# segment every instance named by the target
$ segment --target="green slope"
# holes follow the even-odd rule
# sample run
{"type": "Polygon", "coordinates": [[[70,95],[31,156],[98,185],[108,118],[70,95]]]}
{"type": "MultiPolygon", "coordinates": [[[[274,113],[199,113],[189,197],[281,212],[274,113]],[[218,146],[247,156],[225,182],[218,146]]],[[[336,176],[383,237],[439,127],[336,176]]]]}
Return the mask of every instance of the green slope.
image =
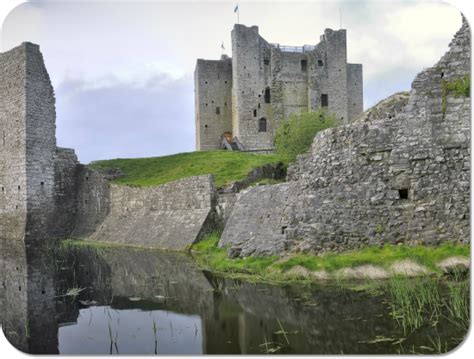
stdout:
{"type": "Polygon", "coordinates": [[[248,173],[254,168],[270,163],[275,164],[280,161],[280,156],[272,154],[257,154],[219,150],[214,151],[200,151],[187,153],[183,153],[161,157],[126,159],[116,159],[91,162],[90,167],[97,169],[114,168],[120,168],[126,175],[112,182],[120,184],[139,186],[147,186],[158,185],[191,176],[210,174],[214,175],[217,188],[234,181],[244,179],[248,173]]]}

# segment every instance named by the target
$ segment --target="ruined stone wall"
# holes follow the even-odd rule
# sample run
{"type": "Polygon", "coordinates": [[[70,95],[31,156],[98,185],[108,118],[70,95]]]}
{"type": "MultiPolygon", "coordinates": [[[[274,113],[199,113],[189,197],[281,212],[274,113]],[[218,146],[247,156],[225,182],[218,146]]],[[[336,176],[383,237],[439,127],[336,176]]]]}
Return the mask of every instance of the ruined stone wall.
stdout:
{"type": "Polygon", "coordinates": [[[288,184],[251,189],[239,195],[222,237],[220,244],[230,246],[230,255],[242,255],[280,253],[282,249],[320,252],[351,249],[368,245],[395,244],[421,244],[434,245],[451,240],[465,242],[469,241],[470,151],[470,98],[456,95],[446,91],[446,84],[470,75],[470,32],[466,21],[450,45],[450,49],[435,66],[420,73],[413,82],[408,103],[396,117],[365,123],[357,123],[323,131],[315,137],[311,150],[288,169],[288,184]],[[283,207],[276,210],[272,203],[277,203],[283,207]]]}
{"type": "Polygon", "coordinates": [[[72,230],[73,218],[75,214],[75,182],[77,159],[73,151],[56,147],[55,126],[56,117],[54,92],[38,44],[24,43],[19,46],[0,55],[1,70],[0,95],[1,108],[0,115],[1,130],[0,147],[0,228],[1,238],[12,240],[43,240],[55,237],[65,238],[72,230]]]}
{"type": "MultiPolygon", "coordinates": [[[[160,186],[139,188],[112,184],[110,188],[110,212],[101,223],[97,223],[97,229],[87,239],[100,241],[129,244],[168,249],[183,250],[200,238],[206,230],[207,226],[212,224],[215,201],[215,191],[212,176],[196,176],[168,183],[160,186]]],[[[92,209],[91,220],[97,218],[95,211],[98,207],[94,205],[92,209]]],[[[91,223],[87,229],[94,227],[95,223],[91,223]]],[[[82,234],[77,229],[76,234],[82,234]]],[[[85,211],[84,216],[88,215],[85,211]]],[[[79,222],[78,227],[82,226],[79,222]]]]}
{"type": "Polygon", "coordinates": [[[75,222],[73,227],[74,229],[71,235],[74,238],[86,237],[94,233],[110,212],[110,186],[108,181],[104,179],[102,175],[96,171],[84,165],[80,165],[76,177],[76,190],[77,192],[75,222]]]}
{"type": "Polygon", "coordinates": [[[71,233],[76,221],[77,195],[77,179],[79,164],[77,157],[74,150],[65,148],[57,148],[54,161],[55,169],[55,173],[54,206],[55,210],[54,221],[54,225],[50,227],[50,231],[51,237],[58,238],[67,238],[71,233]]]}
{"type": "Polygon", "coordinates": [[[232,97],[231,93],[232,85],[232,60],[224,55],[221,60],[217,61],[198,59],[195,71],[195,98],[196,120],[196,150],[221,149],[221,139],[224,132],[228,132],[232,133],[232,97]]]}
{"type": "Polygon", "coordinates": [[[54,157],[56,153],[55,126],[55,102],[53,89],[38,46],[30,43],[23,44],[1,55],[1,100],[2,106],[1,117],[2,131],[0,159],[0,177],[2,197],[1,208],[2,236],[11,239],[23,239],[27,237],[37,239],[48,238],[48,230],[54,215],[54,192],[55,188],[54,171],[54,157]]]}
{"type": "Polygon", "coordinates": [[[26,128],[25,118],[26,104],[26,91],[25,87],[26,67],[26,47],[22,45],[4,53],[0,53],[0,188],[0,239],[8,239],[22,240],[24,236],[27,206],[26,195],[26,138],[25,134],[26,128]]]}
{"type": "Polygon", "coordinates": [[[28,235],[35,239],[48,238],[48,229],[54,222],[54,192],[55,188],[54,173],[54,161],[56,152],[55,123],[56,117],[54,91],[38,45],[25,42],[24,46],[26,53],[26,107],[25,116],[26,126],[25,130],[26,142],[27,229],[28,235]]]}

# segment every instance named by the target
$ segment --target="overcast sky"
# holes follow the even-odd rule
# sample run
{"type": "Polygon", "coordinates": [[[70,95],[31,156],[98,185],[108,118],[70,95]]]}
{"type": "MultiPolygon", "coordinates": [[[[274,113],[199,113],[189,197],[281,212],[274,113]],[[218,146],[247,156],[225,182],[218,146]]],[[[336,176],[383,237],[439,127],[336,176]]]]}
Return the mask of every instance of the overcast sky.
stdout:
{"type": "MultiPolygon", "coordinates": [[[[153,2],[80,2],[35,0],[15,8],[4,21],[2,32],[2,52],[26,41],[39,43],[56,92],[57,106],[57,137],[59,146],[75,148],[80,160],[85,163],[99,159],[155,156],[195,150],[193,70],[197,58],[218,59],[221,54],[221,42],[226,48],[226,53],[231,55],[230,32],[237,19],[234,13],[235,1],[153,2]]],[[[349,62],[362,63],[364,67],[364,104],[366,108],[395,92],[409,89],[412,80],[423,68],[431,66],[444,54],[453,35],[461,25],[460,12],[452,6],[438,2],[349,1],[343,2],[240,2],[240,23],[247,25],[258,25],[262,36],[269,41],[287,45],[316,44],[325,28],[340,29],[340,12],[342,16],[342,27],[347,29],[349,62]]]]}

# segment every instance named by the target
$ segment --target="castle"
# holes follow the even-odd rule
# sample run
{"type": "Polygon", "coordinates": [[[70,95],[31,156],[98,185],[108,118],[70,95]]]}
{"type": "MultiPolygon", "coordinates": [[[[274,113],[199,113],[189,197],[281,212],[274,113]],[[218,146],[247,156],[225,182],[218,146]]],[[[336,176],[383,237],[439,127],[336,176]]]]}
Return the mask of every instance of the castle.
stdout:
{"type": "Polygon", "coordinates": [[[362,64],[347,64],[346,29],[336,30],[326,29],[318,44],[314,46],[307,45],[300,47],[268,43],[260,34],[257,26],[248,27],[237,23],[232,30],[232,59],[223,54],[220,60],[208,60],[198,59],[195,70],[196,150],[222,149],[269,152],[273,149],[273,141],[276,129],[283,120],[293,113],[305,111],[314,111],[320,108],[325,108],[343,123],[348,123],[363,111],[363,93],[362,64]]]}

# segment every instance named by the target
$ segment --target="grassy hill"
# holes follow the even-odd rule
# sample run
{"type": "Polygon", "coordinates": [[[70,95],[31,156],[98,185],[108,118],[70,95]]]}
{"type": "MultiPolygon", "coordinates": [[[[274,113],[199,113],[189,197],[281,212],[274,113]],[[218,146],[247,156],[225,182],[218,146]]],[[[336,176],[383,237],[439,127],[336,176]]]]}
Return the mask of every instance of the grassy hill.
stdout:
{"type": "Polygon", "coordinates": [[[217,188],[234,181],[244,179],[248,173],[253,169],[268,163],[275,164],[280,162],[280,156],[272,154],[258,154],[217,150],[215,151],[202,151],[178,154],[160,157],[128,159],[116,159],[91,162],[90,167],[97,169],[114,168],[119,168],[124,172],[124,176],[113,181],[114,183],[138,186],[147,186],[158,185],[190,176],[209,174],[214,174],[217,188]]]}

